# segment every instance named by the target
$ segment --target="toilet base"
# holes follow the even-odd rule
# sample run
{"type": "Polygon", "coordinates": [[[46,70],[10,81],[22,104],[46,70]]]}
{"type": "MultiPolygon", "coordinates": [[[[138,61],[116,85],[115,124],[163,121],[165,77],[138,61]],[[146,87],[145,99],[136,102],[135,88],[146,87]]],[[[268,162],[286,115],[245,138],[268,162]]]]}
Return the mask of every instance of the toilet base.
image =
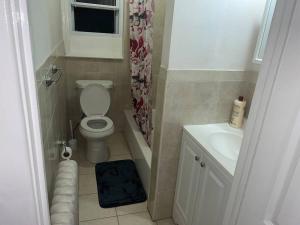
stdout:
{"type": "Polygon", "coordinates": [[[95,139],[88,139],[87,142],[86,156],[87,160],[93,163],[99,163],[107,161],[109,157],[109,152],[108,147],[104,141],[103,140],[95,139]]]}

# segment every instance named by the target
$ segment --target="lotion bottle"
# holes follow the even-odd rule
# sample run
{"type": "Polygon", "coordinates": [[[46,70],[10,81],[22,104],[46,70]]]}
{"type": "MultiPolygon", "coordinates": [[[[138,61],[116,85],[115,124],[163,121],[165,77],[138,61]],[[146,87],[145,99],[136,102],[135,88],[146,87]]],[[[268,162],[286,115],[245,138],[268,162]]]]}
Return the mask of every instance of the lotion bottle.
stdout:
{"type": "Polygon", "coordinates": [[[232,127],[237,128],[241,128],[243,124],[244,114],[245,110],[246,102],[243,96],[239,96],[239,98],[235,100],[234,101],[231,118],[229,124],[232,127]]]}

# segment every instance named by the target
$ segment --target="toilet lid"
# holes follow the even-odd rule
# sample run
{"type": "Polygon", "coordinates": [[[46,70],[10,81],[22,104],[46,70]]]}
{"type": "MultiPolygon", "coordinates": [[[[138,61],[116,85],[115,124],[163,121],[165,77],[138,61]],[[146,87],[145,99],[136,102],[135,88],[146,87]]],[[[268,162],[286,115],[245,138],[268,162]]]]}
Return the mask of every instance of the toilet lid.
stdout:
{"type": "Polygon", "coordinates": [[[95,115],[105,115],[107,112],[109,108],[110,104],[110,95],[107,89],[103,86],[99,84],[90,84],[82,90],[80,97],[80,103],[82,111],[88,116],[95,115]]]}

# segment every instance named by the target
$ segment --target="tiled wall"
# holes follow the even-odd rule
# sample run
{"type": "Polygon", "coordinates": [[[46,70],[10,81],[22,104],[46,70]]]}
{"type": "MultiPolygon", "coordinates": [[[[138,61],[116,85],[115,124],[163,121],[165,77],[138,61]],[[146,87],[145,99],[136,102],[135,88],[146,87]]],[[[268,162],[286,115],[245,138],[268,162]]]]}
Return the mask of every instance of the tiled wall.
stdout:
{"type": "Polygon", "coordinates": [[[156,108],[154,126],[155,127],[154,132],[152,152],[151,168],[150,191],[148,199],[148,208],[151,215],[152,219],[158,219],[157,210],[156,210],[159,203],[157,198],[158,182],[157,184],[158,173],[160,173],[163,171],[159,171],[159,156],[162,137],[161,133],[163,125],[162,118],[165,98],[166,86],[166,80],[167,72],[165,69],[161,69],[157,82],[156,99],[156,108]]]}
{"type": "Polygon", "coordinates": [[[65,140],[66,136],[66,116],[65,87],[65,73],[57,83],[49,87],[45,87],[44,82],[43,84],[42,79],[50,64],[54,64],[60,68],[64,68],[64,58],[60,56],[63,55],[63,46],[59,46],[54,52],[46,61],[36,72],[36,83],[38,91],[39,104],[40,112],[40,120],[42,132],[43,145],[44,149],[44,156],[46,171],[47,184],[49,199],[51,199],[52,194],[52,190],[53,180],[57,167],[59,161],[59,157],[61,149],[61,146],[57,144],[57,141],[65,140]]]}
{"type": "MultiPolygon", "coordinates": [[[[124,29],[125,32],[124,37],[124,60],[97,59],[77,58],[66,58],[67,95],[67,118],[77,122],[80,121],[80,116],[79,93],[77,87],[76,89],[75,81],[79,79],[108,79],[114,81],[114,87],[111,94],[112,98],[111,105],[108,115],[113,121],[117,130],[122,130],[124,126],[124,119],[123,110],[126,109],[131,108],[130,83],[129,52],[128,15],[127,9],[125,14],[124,29]]],[[[155,93],[157,77],[157,73],[159,72],[161,57],[161,50],[164,19],[164,0],[156,0],[156,9],[155,13],[153,41],[154,41],[153,60],[153,93],[155,93]]]]}
{"type": "Polygon", "coordinates": [[[123,109],[131,107],[130,89],[129,70],[129,64],[127,59],[122,60],[109,60],[74,58],[66,58],[66,64],[67,90],[67,113],[68,119],[70,119],[74,122],[80,121],[81,111],[79,102],[79,98],[80,90],[76,86],[76,80],[83,80],[87,79],[92,80],[102,80],[100,79],[112,80],[114,84],[113,88],[111,91],[111,104],[108,115],[113,121],[116,129],[120,131],[123,127],[124,118],[123,117],[123,109]]]}
{"type": "MultiPolygon", "coordinates": [[[[149,209],[153,218],[156,219],[168,218],[172,215],[173,201],[175,190],[181,138],[182,132],[182,126],[188,124],[200,124],[222,122],[228,121],[230,117],[233,100],[240,95],[244,95],[250,105],[255,86],[257,74],[252,72],[214,71],[167,71],[162,70],[157,93],[156,116],[154,138],[154,144],[152,160],[152,172],[149,202],[149,209]]],[[[248,114],[249,106],[246,110],[248,114]]]]}

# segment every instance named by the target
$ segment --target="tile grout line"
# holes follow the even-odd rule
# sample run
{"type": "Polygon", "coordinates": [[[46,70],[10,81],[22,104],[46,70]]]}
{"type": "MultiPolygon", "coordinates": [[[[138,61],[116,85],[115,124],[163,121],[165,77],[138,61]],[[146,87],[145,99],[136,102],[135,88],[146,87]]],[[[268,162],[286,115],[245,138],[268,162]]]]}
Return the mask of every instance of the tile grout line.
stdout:
{"type": "MultiPolygon", "coordinates": [[[[146,211],[142,211],[138,212],[129,213],[122,215],[116,215],[119,217],[131,215],[134,215],[144,213],[148,213],[150,215],[147,209],[146,211]]],[[[150,218],[152,222],[151,215],[150,217],[150,218]]]]}
{"type": "Polygon", "coordinates": [[[85,222],[99,220],[107,219],[111,218],[115,218],[118,216],[109,216],[107,217],[95,218],[93,219],[79,220],[79,222],[85,222]]]}
{"type": "MultiPolygon", "coordinates": [[[[81,155],[78,155],[79,174],[79,178],[80,176],[83,178],[87,176],[95,176],[95,171],[91,171],[95,166],[96,165],[86,164],[87,160],[83,157],[82,159],[81,155]],[[86,171],[80,171],[80,167],[84,170],[86,171]]],[[[117,220],[118,225],[120,225],[120,216],[125,216],[138,214],[145,213],[149,213],[147,209],[141,211],[129,213],[125,213],[124,215],[118,215],[118,211],[116,206],[115,208],[114,206],[115,216],[106,216],[99,218],[87,218],[83,220],[80,220],[80,222],[84,222],[101,220],[106,219],[112,218],[116,218],[117,220]]],[[[115,157],[116,158],[121,157],[121,158],[125,156],[127,160],[127,157],[132,160],[132,156],[130,151],[129,150],[127,144],[126,147],[127,151],[117,154],[113,154],[110,156],[111,158],[115,157]]],[[[97,190],[95,191],[96,192],[79,194],[79,198],[82,197],[94,196],[98,194],[97,190]]],[[[152,221],[151,216],[150,215],[150,219],[153,223],[154,225],[158,225],[157,222],[152,221]]],[[[111,161],[110,158],[109,161],[111,161]]]]}
{"type": "Polygon", "coordinates": [[[120,225],[119,217],[117,212],[117,208],[115,206],[115,210],[117,219],[118,225],[120,225]]]}
{"type": "Polygon", "coordinates": [[[98,193],[97,192],[95,193],[91,193],[83,194],[79,194],[79,197],[84,196],[94,195],[98,193]]]}

